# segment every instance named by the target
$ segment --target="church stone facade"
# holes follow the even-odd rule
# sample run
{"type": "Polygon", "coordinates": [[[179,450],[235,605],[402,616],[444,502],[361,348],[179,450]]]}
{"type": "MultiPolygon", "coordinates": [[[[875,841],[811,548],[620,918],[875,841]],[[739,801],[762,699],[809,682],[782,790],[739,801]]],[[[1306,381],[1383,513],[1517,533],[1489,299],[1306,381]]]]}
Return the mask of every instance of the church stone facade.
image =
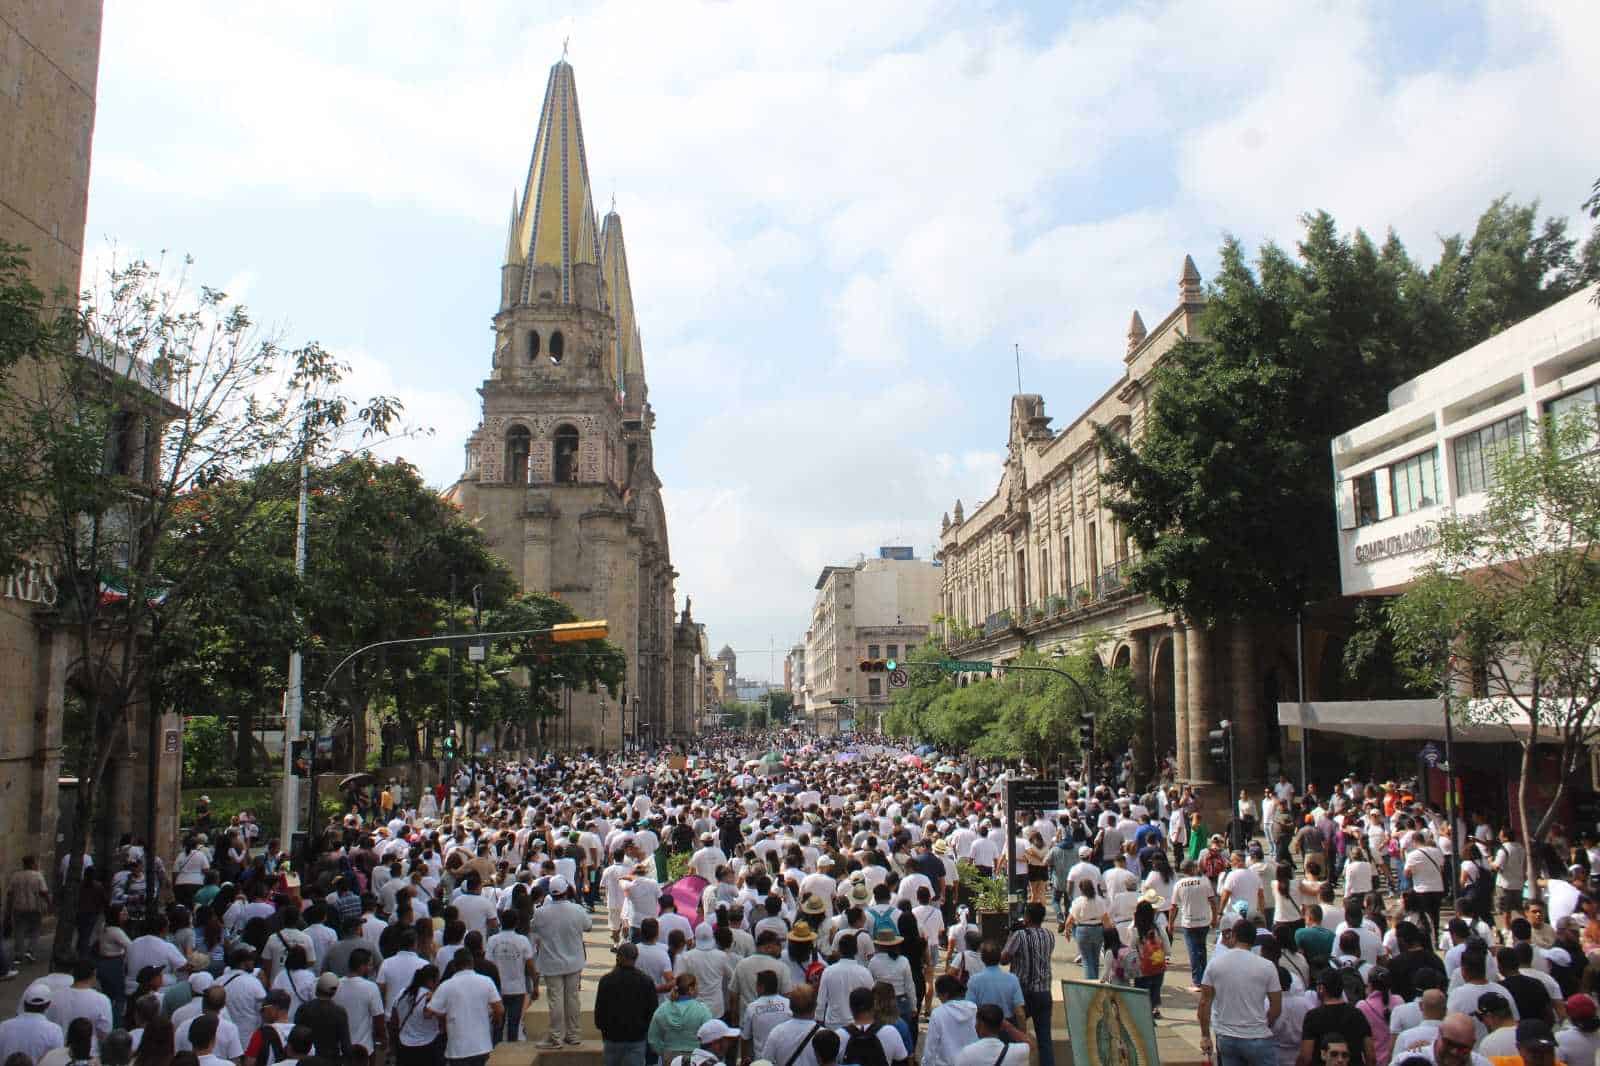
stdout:
{"type": "Polygon", "coordinates": [[[519,575],[523,588],[564,599],[583,618],[604,618],[628,662],[625,688],[616,700],[606,693],[573,693],[574,744],[610,748],[689,735],[699,726],[695,685],[674,677],[682,660],[675,641],[674,582],[660,483],[653,466],[654,413],[649,405],[640,337],[635,318],[621,219],[614,210],[597,223],[572,68],[564,59],[551,68],[526,181],[512,202],[490,373],[481,387],[482,420],[466,443],[465,471],[449,495],[484,531],[492,549],[519,575]]]}

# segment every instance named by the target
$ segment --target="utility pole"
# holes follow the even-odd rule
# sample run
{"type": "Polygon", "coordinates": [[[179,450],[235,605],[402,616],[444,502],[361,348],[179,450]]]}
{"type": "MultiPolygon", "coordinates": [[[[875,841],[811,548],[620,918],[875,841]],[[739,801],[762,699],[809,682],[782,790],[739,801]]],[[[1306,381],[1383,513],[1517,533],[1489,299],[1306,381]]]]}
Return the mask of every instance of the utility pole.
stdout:
{"type": "MultiPolygon", "coordinates": [[[[300,797],[299,779],[295,776],[293,755],[294,742],[300,735],[303,706],[303,661],[301,648],[297,645],[290,653],[284,708],[282,793],[279,834],[280,848],[289,849],[297,828],[300,797]]],[[[294,564],[297,592],[303,580],[306,566],[309,498],[309,469],[303,445],[298,500],[294,564]]],[[[308,812],[308,825],[315,831],[317,811],[308,812]]],[[[308,775],[316,772],[314,750],[307,765],[308,775]]]]}

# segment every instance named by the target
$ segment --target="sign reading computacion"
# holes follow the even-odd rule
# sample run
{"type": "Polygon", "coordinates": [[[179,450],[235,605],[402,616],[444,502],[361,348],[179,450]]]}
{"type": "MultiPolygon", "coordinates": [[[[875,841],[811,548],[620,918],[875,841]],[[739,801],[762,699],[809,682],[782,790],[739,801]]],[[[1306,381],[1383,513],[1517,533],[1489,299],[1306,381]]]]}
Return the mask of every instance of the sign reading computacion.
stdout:
{"type": "Polygon", "coordinates": [[[1425,550],[1437,542],[1438,534],[1435,526],[1429,525],[1356,546],[1354,550],[1355,563],[1363,565],[1397,556],[1425,550]]]}

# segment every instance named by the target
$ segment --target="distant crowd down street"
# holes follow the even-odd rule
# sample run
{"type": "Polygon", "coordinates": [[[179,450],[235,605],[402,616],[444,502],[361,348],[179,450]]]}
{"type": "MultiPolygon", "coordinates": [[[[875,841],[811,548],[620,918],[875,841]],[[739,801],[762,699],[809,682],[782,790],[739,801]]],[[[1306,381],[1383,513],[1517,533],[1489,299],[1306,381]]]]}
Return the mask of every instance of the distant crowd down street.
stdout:
{"type": "MultiPolygon", "coordinates": [[[[468,762],[416,798],[392,788],[349,794],[349,811],[314,834],[305,855],[252,846],[247,825],[190,834],[148,907],[136,842],[89,871],[72,968],[30,981],[15,1017],[0,1022],[0,1066],[67,1063],[321,1063],[484,1064],[497,1044],[533,1038],[541,1049],[581,1046],[596,1031],[606,1066],[749,1064],[776,1066],[988,1066],[1055,1061],[1061,977],[1142,988],[1153,1020],[1162,1020],[1163,993],[1195,1001],[1201,1054],[1224,1063],[1289,1066],[1482,1066],[1482,1059],[1595,1066],[1600,916],[1589,887],[1600,857],[1594,836],[1544,842],[1536,854],[1477,811],[1453,827],[1399,783],[1344,780],[1299,794],[1287,779],[1229,805],[1229,825],[1207,825],[1204,799],[1180,784],[1134,781],[1130,761],[1092,790],[1068,779],[1055,810],[1006,811],[1005,782],[1031,772],[864,735],[824,739],[790,729],[760,734],[708,734],[689,749],[468,762]],[[584,990],[588,953],[599,950],[610,970],[584,990]]],[[[8,882],[5,913],[17,960],[30,963],[51,895],[32,859],[8,882]]]]}

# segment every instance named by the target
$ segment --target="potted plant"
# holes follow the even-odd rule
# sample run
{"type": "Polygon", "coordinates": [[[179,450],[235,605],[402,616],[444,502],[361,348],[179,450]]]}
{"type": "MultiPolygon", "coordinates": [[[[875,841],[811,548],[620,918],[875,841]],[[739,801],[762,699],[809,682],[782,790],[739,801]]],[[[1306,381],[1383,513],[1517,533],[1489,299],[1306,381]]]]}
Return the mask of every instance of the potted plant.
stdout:
{"type": "Polygon", "coordinates": [[[1008,886],[1004,877],[986,877],[979,875],[975,881],[974,904],[978,916],[982,940],[1004,943],[1009,931],[1010,911],[1008,886]]]}

